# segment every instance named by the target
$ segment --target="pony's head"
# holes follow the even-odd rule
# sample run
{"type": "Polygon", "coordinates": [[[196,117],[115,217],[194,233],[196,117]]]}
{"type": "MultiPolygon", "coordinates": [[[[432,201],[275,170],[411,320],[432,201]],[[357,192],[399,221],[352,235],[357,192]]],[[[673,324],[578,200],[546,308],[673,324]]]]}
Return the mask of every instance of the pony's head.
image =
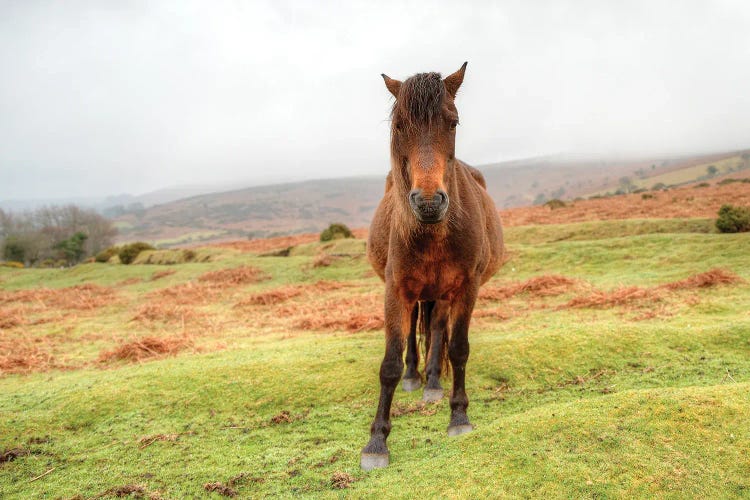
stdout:
{"type": "Polygon", "coordinates": [[[392,109],[391,144],[392,171],[395,184],[408,203],[419,222],[433,224],[443,221],[447,213],[450,202],[448,191],[449,176],[455,164],[455,135],[459,119],[454,99],[463,80],[467,62],[459,70],[443,79],[439,73],[419,73],[402,82],[383,75],[386,86],[396,99],[392,109]]]}

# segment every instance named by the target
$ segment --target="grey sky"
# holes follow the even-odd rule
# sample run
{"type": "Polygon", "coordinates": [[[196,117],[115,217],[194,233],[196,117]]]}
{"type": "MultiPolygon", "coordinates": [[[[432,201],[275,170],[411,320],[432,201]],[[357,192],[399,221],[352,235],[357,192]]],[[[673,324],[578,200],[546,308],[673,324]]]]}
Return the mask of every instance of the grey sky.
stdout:
{"type": "Polygon", "coordinates": [[[217,184],[240,186],[270,181],[385,173],[388,167],[388,114],[391,101],[379,73],[402,79],[418,71],[452,72],[468,59],[467,77],[457,102],[461,119],[457,149],[458,157],[475,164],[560,152],[622,154],[704,151],[750,147],[750,3],[743,1],[650,1],[386,2],[184,1],[0,2],[0,198],[95,196],[125,192],[137,193],[174,185],[217,184]]]}

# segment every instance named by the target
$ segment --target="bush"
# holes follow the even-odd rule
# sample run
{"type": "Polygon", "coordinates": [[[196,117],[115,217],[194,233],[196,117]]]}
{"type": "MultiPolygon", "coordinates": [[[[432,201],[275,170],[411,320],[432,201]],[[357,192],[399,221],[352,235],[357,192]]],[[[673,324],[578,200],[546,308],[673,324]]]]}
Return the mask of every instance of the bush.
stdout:
{"type": "Polygon", "coordinates": [[[341,223],[332,223],[329,227],[322,231],[320,235],[320,241],[330,241],[335,239],[344,238],[352,238],[354,237],[350,229],[345,225],[341,223]]]}
{"type": "Polygon", "coordinates": [[[643,193],[641,196],[643,200],[649,199],[653,199],[654,197],[654,195],[653,194],[643,193]]]}
{"type": "Polygon", "coordinates": [[[120,249],[116,246],[112,246],[98,253],[95,257],[95,261],[101,263],[107,263],[113,256],[118,254],[120,249]]]}
{"type": "Polygon", "coordinates": [[[651,189],[652,190],[654,191],[661,190],[665,189],[667,187],[664,183],[660,182],[655,184],[654,184],[651,189]]]}
{"type": "Polygon", "coordinates": [[[43,260],[37,264],[37,267],[42,268],[54,268],[56,264],[56,261],[50,258],[48,258],[43,260]]]}
{"type": "Polygon", "coordinates": [[[131,264],[138,256],[142,251],[149,250],[154,250],[154,247],[147,243],[143,242],[133,242],[135,243],[128,244],[121,247],[118,253],[118,256],[122,264],[131,264]]]}
{"type": "Polygon", "coordinates": [[[185,262],[190,262],[194,261],[197,257],[197,255],[195,251],[191,249],[184,249],[182,252],[182,256],[185,262]]]}
{"type": "Polygon", "coordinates": [[[565,202],[559,199],[555,198],[544,203],[544,206],[546,206],[554,210],[554,209],[563,208],[567,206],[565,202]]]}
{"type": "Polygon", "coordinates": [[[0,264],[4,267],[22,269],[26,266],[21,262],[13,261],[5,261],[0,264]]]}
{"type": "Polygon", "coordinates": [[[694,186],[694,188],[702,188],[709,187],[710,185],[709,183],[703,182],[694,186]]]}
{"type": "Polygon", "coordinates": [[[718,217],[716,221],[716,226],[719,231],[723,233],[733,233],[750,231],[750,208],[730,205],[723,205],[718,212],[718,217]]]}

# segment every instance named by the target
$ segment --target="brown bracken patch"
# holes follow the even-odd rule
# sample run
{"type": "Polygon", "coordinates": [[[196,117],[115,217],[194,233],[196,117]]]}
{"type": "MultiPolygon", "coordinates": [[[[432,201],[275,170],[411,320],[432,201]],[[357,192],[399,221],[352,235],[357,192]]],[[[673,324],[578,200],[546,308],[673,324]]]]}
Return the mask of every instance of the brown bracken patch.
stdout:
{"type": "Polygon", "coordinates": [[[116,299],[115,291],[111,288],[92,284],[86,284],[58,289],[41,288],[11,291],[0,291],[0,304],[17,303],[33,303],[42,308],[54,308],[80,310],[92,310],[113,303],[116,299]]]}
{"type": "Polygon", "coordinates": [[[153,273],[150,279],[151,281],[155,281],[160,279],[171,275],[176,273],[176,270],[165,270],[161,271],[158,271],[153,273]]]}
{"type": "Polygon", "coordinates": [[[576,280],[568,277],[557,275],[544,275],[531,278],[523,282],[504,286],[488,286],[480,289],[478,297],[481,300],[487,300],[494,301],[506,299],[519,294],[527,293],[539,296],[550,296],[562,294],[570,290],[577,284],[576,280]]]}
{"type": "Polygon", "coordinates": [[[188,336],[160,337],[147,337],[122,344],[113,350],[103,351],[99,357],[99,362],[107,362],[120,360],[135,361],[139,361],[147,359],[173,355],[193,345],[192,341],[188,336]]]}
{"type": "Polygon", "coordinates": [[[201,282],[224,285],[242,285],[256,283],[271,278],[266,273],[256,268],[247,266],[230,269],[223,269],[202,274],[198,279],[201,282]]]}
{"type": "Polygon", "coordinates": [[[597,290],[592,291],[591,294],[575,297],[559,308],[607,308],[617,306],[621,306],[635,302],[642,301],[658,301],[662,298],[660,293],[656,290],[643,288],[633,286],[631,287],[621,287],[609,292],[597,290]]]}
{"type": "Polygon", "coordinates": [[[234,307],[242,307],[250,305],[261,305],[265,306],[278,304],[286,301],[303,293],[303,288],[299,286],[289,286],[256,293],[237,303],[234,307]]]}
{"type": "Polygon", "coordinates": [[[691,276],[686,279],[661,285],[661,288],[672,290],[707,288],[725,284],[735,284],[744,281],[740,277],[726,270],[720,268],[716,268],[709,271],[691,276]]]}

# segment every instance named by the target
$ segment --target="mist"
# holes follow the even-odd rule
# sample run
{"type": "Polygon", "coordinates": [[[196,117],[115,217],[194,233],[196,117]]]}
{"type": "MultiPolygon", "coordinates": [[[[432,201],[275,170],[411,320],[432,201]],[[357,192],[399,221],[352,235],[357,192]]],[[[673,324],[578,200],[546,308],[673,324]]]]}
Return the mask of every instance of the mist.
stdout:
{"type": "Polygon", "coordinates": [[[302,179],[384,174],[389,167],[388,148],[390,97],[379,73],[402,79],[420,71],[452,72],[468,60],[467,74],[456,103],[461,117],[456,155],[473,165],[552,154],[618,156],[720,151],[750,147],[750,93],[746,90],[750,76],[750,5],[746,2],[619,2],[615,1],[423,3],[415,2],[51,2],[13,1],[0,4],[0,199],[83,197],[145,192],[175,185],[243,186],[302,179]]]}

